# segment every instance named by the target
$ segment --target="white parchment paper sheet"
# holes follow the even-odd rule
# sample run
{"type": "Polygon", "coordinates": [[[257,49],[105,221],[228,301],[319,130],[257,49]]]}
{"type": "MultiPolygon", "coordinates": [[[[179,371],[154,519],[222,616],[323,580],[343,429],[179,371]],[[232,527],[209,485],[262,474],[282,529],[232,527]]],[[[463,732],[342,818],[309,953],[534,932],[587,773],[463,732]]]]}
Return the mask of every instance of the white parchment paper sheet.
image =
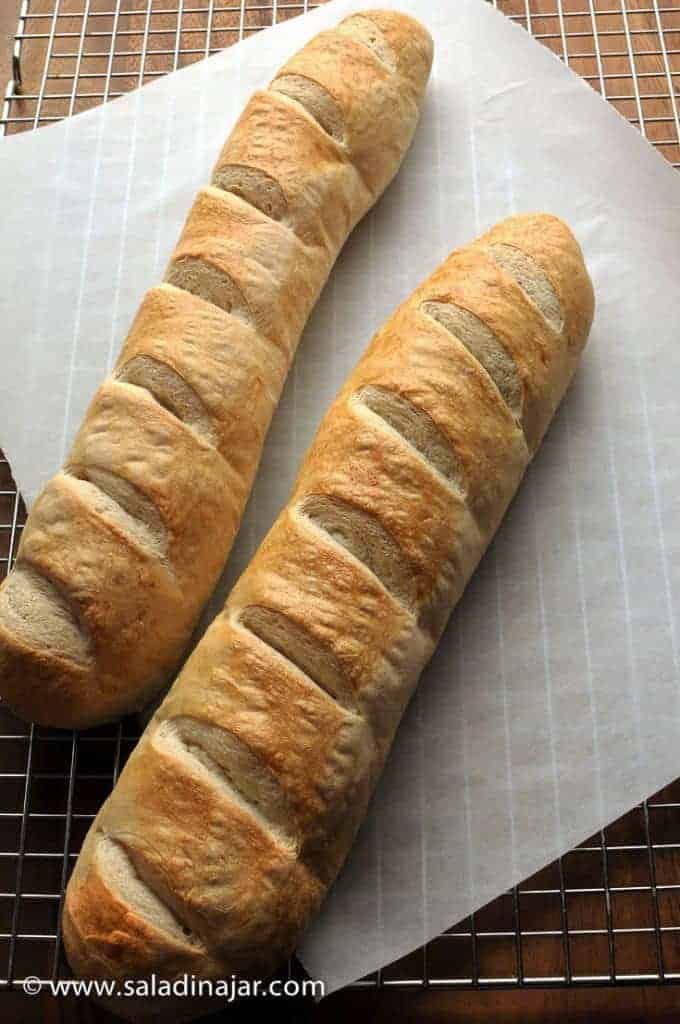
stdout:
{"type": "MultiPolygon", "coordinates": [[[[376,328],[449,251],[512,212],[545,209],[567,218],[583,245],[596,286],[598,309],[592,340],[577,378],[495,543],[476,574],[407,713],[370,815],[344,872],[302,946],[303,963],[333,989],[409,951],[525,877],[680,774],[680,706],[678,640],[680,605],[680,404],[680,179],[628,124],[529,36],[479,0],[400,0],[399,6],[426,21],[436,39],[436,63],[421,127],[402,171],[372,216],[353,235],[310,322],[274,424],[225,584],[237,576],[287,496],[298,463],[328,403],[376,328]]],[[[337,1],[304,19],[296,19],[112,104],[36,133],[5,141],[0,148],[1,270],[0,438],[24,495],[30,500],[59,463],[92,393],[110,365],[145,289],[159,279],[190,203],[248,95],[312,34],[361,4],[337,1]]]]}

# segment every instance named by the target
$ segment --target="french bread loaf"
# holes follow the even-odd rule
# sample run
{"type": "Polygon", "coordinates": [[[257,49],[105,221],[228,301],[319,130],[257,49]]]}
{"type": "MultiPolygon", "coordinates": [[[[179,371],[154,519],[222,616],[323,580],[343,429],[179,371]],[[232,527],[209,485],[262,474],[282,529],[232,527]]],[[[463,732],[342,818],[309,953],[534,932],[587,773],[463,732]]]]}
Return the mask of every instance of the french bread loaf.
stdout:
{"type": "Polygon", "coordinates": [[[413,137],[431,64],[432,40],[419,22],[393,11],[367,11],[314,38],[278,72],[269,88],[254,94],[217,160],[211,185],[199,192],[162,284],[146,295],[112,374],[96,393],[64,467],[38,496],[24,529],[15,568],[0,590],[0,694],[17,714],[44,725],[86,728],[143,707],[174,675],[202,608],[213,589],[233,543],[271,419],[303,327],[346,237],[394,176],[413,137]]]}
{"type": "Polygon", "coordinates": [[[593,313],[593,292],[578,244],[564,223],[548,214],[512,217],[448,258],[379,331],[330,409],[302,466],[290,500],[154,716],[86,837],[66,894],[62,930],[70,962],[80,976],[137,977],[152,972],[169,977],[184,972],[209,977],[266,976],[290,953],[347,855],[406,704],[452,610],[505,512],[568,384],[588,335],[593,313]]]}

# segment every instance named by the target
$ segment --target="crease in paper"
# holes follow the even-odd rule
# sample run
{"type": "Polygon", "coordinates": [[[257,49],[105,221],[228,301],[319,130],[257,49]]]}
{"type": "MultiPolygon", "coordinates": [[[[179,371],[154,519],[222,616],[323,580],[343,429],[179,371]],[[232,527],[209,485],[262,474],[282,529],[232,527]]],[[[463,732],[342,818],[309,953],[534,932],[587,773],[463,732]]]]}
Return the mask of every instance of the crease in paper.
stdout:
{"type": "MultiPolygon", "coordinates": [[[[395,5],[425,20],[436,38],[435,66],[421,125],[403,169],[378,206],[351,237],[312,316],[269,435],[260,471],[220,593],[236,579],[287,497],[299,462],[328,404],[377,327],[450,250],[514,211],[549,210],[567,219],[583,245],[599,299],[592,337],[576,379],[493,545],[463,598],[407,712],[366,822],[347,864],[301,947],[303,963],[332,990],[417,947],[572,847],[680,773],[680,688],[679,684],[680,516],[680,344],[680,185],[677,176],[622,118],[528,35],[479,0],[457,0],[456,5],[404,0],[395,5]]],[[[159,280],[194,195],[249,94],[315,32],[363,5],[338,0],[303,19],[295,19],[96,111],[0,144],[0,191],[3,223],[0,360],[0,442],[29,501],[60,463],[91,395],[113,360],[144,291],[159,280]]]]}

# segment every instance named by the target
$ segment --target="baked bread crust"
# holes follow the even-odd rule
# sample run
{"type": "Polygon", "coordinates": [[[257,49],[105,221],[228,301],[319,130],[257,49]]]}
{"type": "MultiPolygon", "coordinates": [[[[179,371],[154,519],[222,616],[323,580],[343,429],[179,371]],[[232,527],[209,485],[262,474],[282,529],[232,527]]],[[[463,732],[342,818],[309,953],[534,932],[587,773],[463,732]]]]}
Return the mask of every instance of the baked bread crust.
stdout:
{"type": "MultiPolygon", "coordinates": [[[[457,599],[491,539],[567,386],[587,337],[593,314],[593,291],[578,245],[566,225],[548,214],[513,217],[450,257],[379,330],[322,422],[287,504],[155,715],[90,830],[66,892],[62,932],[70,962],[79,975],[119,977],[190,972],[208,977],[267,976],[290,953],[348,853],[401,715],[457,599]],[[143,903],[147,892],[174,916],[170,929],[159,908],[143,903]],[[107,863],[113,843],[125,868],[117,875],[107,863]]],[[[145,1016],[148,1004],[118,1006],[122,1015],[145,1016]]]]}
{"type": "Polygon", "coordinates": [[[25,526],[14,569],[0,589],[0,694],[16,714],[44,725],[85,728],[143,708],[175,674],[201,610],[217,582],[237,532],[267,431],[303,327],[347,236],[396,173],[414,134],[432,59],[432,42],[424,27],[409,17],[390,10],[351,16],[307,44],[247,106],[218,159],[211,184],[199,192],[162,284],[146,295],[113,372],[94,397],[66,463],[38,497],[25,526]]]}

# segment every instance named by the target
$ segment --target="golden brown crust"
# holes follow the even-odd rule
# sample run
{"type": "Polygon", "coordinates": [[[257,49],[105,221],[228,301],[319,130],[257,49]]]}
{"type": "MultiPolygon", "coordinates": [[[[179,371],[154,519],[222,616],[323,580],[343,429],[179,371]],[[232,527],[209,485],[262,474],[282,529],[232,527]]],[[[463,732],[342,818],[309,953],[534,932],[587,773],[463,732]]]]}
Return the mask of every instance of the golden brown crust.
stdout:
{"type": "Polygon", "coordinates": [[[383,421],[365,412],[360,400],[336,404],[334,416],[325,420],[317,438],[317,456],[298,485],[297,494],[326,494],[361,509],[376,518],[397,543],[407,565],[407,571],[414,584],[416,604],[420,604],[432,591],[443,560],[455,559],[459,571],[467,564],[466,550],[478,541],[477,530],[466,511],[462,498],[453,487],[423,462],[404,459],[404,442],[399,436],[385,430],[383,421]],[[347,473],[345,458],[348,436],[353,436],[355,443],[351,474],[347,473]],[[461,534],[454,543],[451,534],[451,522],[463,524],[461,534]]]}
{"type": "Polygon", "coordinates": [[[500,495],[507,492],[522,473],[526,460],[526,444],[521,431],[488,375],[481,372],[473,355],[456,341],[444,327],[424,312],[423,305],[443,294],[453,296],[451,289],[441,290],[436,272],[409,302],[405,303],[376,336],[370,350],[374,358],[367,358],[358,372],[367,387],[378,386],[404,397],[432,418],[454,449],[460,469],[461,487],[465,501],[484,532],[492,532],[501,518],[500,495]],[[412,340],[406,351],[399,340],[408,335],[412,340]],[[424,363],[428,369],[426,378],[421,371],[424,363]]]}
{"type": "Polygon", "coordinates": [[[164,553],[170,575],[180,578],[187,590],[182,599],[191,600],[193,590],[206,575],[213,580],[223,561],[211,548],[210,531],[218,517],[227,536],[233,538],[238,527],[241,509],[246,496],[242,480],[216,448],[200,439],[145,391],[114,379],[106,381],[99,389],[89,408],[87,424],[76,437],[67,464],[68,472],[74,472],[83,467],[105,467],[108,472],[130,484],[141,495],[145,496],[157,511],[167,536],[164,553]]]}
{"type": "Polygon", "coordinates": [[[84,965],[90,978],[109,977],[111,963],[116,963],[120,977],[134,978],[141,976],[141,966],[150,954],[161,964],[163,973],[172,975],[198,968],[205,969],[205,951],[200,947],[172,939],[165,933],[161,934],[149,921],[134,912],[103,874],[95,855],[85,878],[79,870],[74,885],[75,898],[71,901],[62,918],[62,929],[72,968],[80,974],[84,965]],[[100,956],[93,956],[93,951],[98,951],[100,956]]]}
{"type": "Polygon", "coordinates": [[[50,482],[30,513],[17,559],[21,574],[0,588],[0,695],[23,717],[48,725],[86,728],[144,706],[173,673],[230,550],[257,467],[265,435],[303,327],[347,234],[374,202],[397,170],[415,130],[431,61],[431,40],[420,24],[391,11],[377,17],[395,65],[389,70],[371,49],[372,21],[356,37],[351,17],[342,32],[324,33],[321,45],[313,40],[276,78],[294,78],[291,67],[301,60],[306,76],[297,95],[323,117],[330,111],[346,122],[347,134],[335,141],[305,104],[273,87],[254,95],[220,155],[212,184],[200,191],[168,268],[166,283],[150,291],[143,301],[115,369],[96,394],[63,471],[50,482]]]}
{"type": "MultiPolygon", "coordinates": [[[[508,218],[476,241],[475,246],[485,252],[496,243],[512,247],[529,256],[549,280],[557,296],[565,319],[559,334],[545,325],[538,311],[534,306],[531,330],[542,337],[532,369],[524,377],[526,387],[524,424],[528,443],[532,451],[536,449],[570,381],[591,327],[594,311],[594,295],[591,281],[584,267],[582,254],[577,241],[559,218],[548,214],[534,214],[508,218]],[[537,386],[537,376],[540,372],[543,384],[537,386]]],[[[518,295],[521,290],[507,272],[501,269],[500,276],[518,295]]]]}
{"type": "Polygon", "coordinates": [[[238,316],[250,320],[257,333],[279,345],[287,354],[293,352],[305,321],[329,272],[329,262],[321,259],[317,250],[304,245],[288,227],[273,220],[237,196],[212,187],[200,190],[170,262],[176,264],[185,259],[196,259],[225,273],[234,281],[244,299],[245,311],[238,316]]]}
{"type": "Polygon", "coordinates": [[[252,455],[262,447],[271,414],[287,371],[287,360],[284,354],[254,330],[188,292],[164,284],[149,291],[143,300],[114,372],[123,374],[133,360],[146,357],[172,368],[199,396],[216,430],[215,445],[249,491],[257,464],[252,455]]]}
{"type": "Polygon", "coordinates": [[[280,70],[273,84],[287,75],[297,76],[318,86],[330,96],[337,108],[341,122],[338,129],[344,144],[352,154],[352,161],[371,193],[381,192],[392,177],[399,160],[398,153],[408,146],[417,109],[410,89],[393,90],[394,73],[381,63],[367,47],[350,36],[331,29],[318,35],[280,70]],[[360,105],[353,101],[354,81],[366,81],[368,102],[360,105]]]}
{"type": "MultiPolygon", "coordinates": [[[[454,254],[451,258],[458,272],[452,284],[444,283],[444,300],[472,313],[489,328],[516,365],[523,390],[522,421],[528,446],[533,448],[544,417],[546,389],[552,386],[554,378],[554,367],[551,363],[551,343],[554,337],[540,314],[513,279],[501,270],[480,248],[472,247],[454,254]],[[517,329],[518,321],[522,326],[521,334],[517,329]]],[[[431,297],[440,301],[439,288],[434,288],[431,297]]]]}
{"type": "Polygon", "coordinates": [[[564,223],[554,215],[542,213],[508,218],[479,239],[478,245],[489,245],[497,241],[519,248],[533,259],[549,278],[558,295],[565,318],[564,332],[573,358],[578,359],[590,329],[594,313],[594,293],[588,273],[584,273],[582,252],[572,233],[564,230],[564,223]]]}
{"type": "Polygon", "coordinates": [[[191,667],[193,682],[164,702],[162,720],[172,720],[184,716],[217,726],[247,745],[267,768],[280,776],[283,789],[295,818],[295,829],[309,833],[308,847],[313,847],[316,837],[332,825],[336,826],[355,796],[351,783],[351,776],[363,779],[361,768],[370,752],[372,737],[359,715],[349,715],[282,656],[278,655],[236,622],[223,616],[191,667]],[[230,674],[212,672],[226,650],[231,668],[230,674]],[[248,706],[256,697],[260,713],[254,717],[248,706]]]}
{"type": "Polygon", "coordinates": [[[97,514],[90,503],[84,502],[72,478],[59,473],[35,502],[37,528],[24,532],[18,558],[44,575],[78,608],[83,632],[88,639],[92,657],[84,666],[49,650],[35,660],[33,644],[15,644],[14,631],[3,637],[3,695],[12,707],[27,711],[26,704],[48,705],[44,714],[37,711],[35,717],[50,717],[54,714],[78,722],[87,717],[93,695],[109,715],[119,714],[126,701],[121,699],[120,663],[123,658],[136,682],[152,679],[153,688],[149,691],[138,685],[140,705],[151,696],[158,681],[155,672],[170,673],[176,666],[183,649],[184,636],[178,639],[184,617],[182,594],[167,567],[109,520],[97,514]],[[149,647],[144,642],[147,629],[161,644],[162,660],[149,663],[149,647]],[[102,565],[107,573],[107,603],[103,608],[100,599],[102,565]],[[116,611],[117,632],[112,637],[107,630],[109,608],[116,611]],[[92,676],[96,664],[98,691],[91,695],[92,676]],[[136,586],[127,585],[132,565],[136,586]],[[5,655],[9,647],[13,656],[5,655]]]}
{"type": "Polygon", "coordinates": [[[376,743],[383,745],[393,726],[393,691],[399,685],[391,661],[401,661],[404,647],[411,643],[412,616],[357,560],[349,557],[339,545],[324,543],[325,537],[291,504],[283,512],[257,552],[247,572],[242,575],[231,595],[230,609],[238,610],[254,605],[263,605],[283,614],[294,623],[299,623],[323,650],[329,650],[339,664],[353,699],[351,703],[366,720],[376,743]]]}
{"type": "MultiPolygon", "coordinates": [[[[217,160],[213,180],[220,180],[229,168],[232,172],[231,186],[237,189],[241,168],[256,169],[277,184],[282,194],[280,220],[294,231],[305,245],[323,247],[329,255],[336,251],[358,218],[364,205],[370,201],[370,192],[363,183],[346,149],[320,128],[306,112],[275,91],[267,90],[254,93],[217,160]]],[[[238,192],[246,193],[242,186],[238,192]]]]}
{"type": "Polygon", "coordinates": [[[347,854],[407,701],[446,621],[515,492],[539,437],[566,387],[592,318],[592,290],[578,247],[567,227],[551,217],[515,218],[449,258],[395,313],[377,334],[327,414],[299,472],[293,494],[216,619],[187,662],[90,831],[66,896],[66,947],[80,974],[101,971],[119,978],[132,957],[138,972],[176,972],[177,929],[145,939],[150,914],[115,890],[106,896],[97,853],[108,842],[124,843],[150,890],[186,922],[204,950],[199,957],[192,946],[181,963],[206,976],[268,972],[294,944],[347,854]],[[515,415],[474,350],[474,331],[510,352],[524,385],[522,415],[515,415]],[[476,315],[467,342],[426,311],[434,301],[447,310],[465,302],[476,315]],[[416,584],[406,593],[395,593],[388,563],[365,548],[390,536],[387,553],[408,565],[416,584]],[[489,244],[517,246],[523,261],[504,270],[487,250],[489,244]],[[556,291],[564,329],[555,332],[530,295],[552,303],[556,291]],[[106,929],[98,929],[94,900],[106,901],[106,929]],[[110,948],[110,935],[130,934],[130,949],[110,948]],[[369,388],[381,389],[382,403],[367,404],[369,388]],[[452,460],[441,463],[440,446],[450,445],[452,460]],[[453,479],[440,471],[440,464],[457,467],[453,479]]]}

